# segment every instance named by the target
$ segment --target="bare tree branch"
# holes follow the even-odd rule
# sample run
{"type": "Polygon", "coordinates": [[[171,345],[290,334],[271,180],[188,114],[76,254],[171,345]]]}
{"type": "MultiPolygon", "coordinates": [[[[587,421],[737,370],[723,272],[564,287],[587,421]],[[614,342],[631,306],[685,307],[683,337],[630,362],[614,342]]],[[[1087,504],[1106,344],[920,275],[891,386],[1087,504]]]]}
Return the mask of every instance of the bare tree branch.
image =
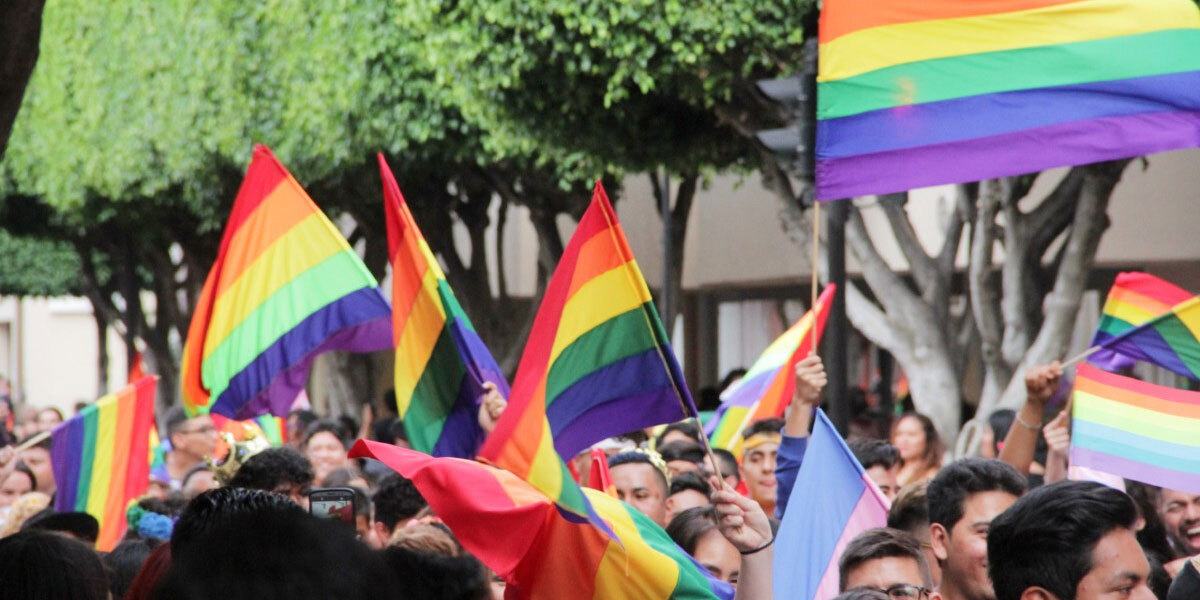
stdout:
{"type": "MultiPolygon", "coordinates": [[[[1005,223],[1004,230],[1006,255],[1001,270],[1003,292],[1000,305],[1003,322],[1003,335],[1000,348],[1000,356],[1008,371],[1019,363],[1031,337],[1029,321],[1027,315],[1023,273],[1028,245],[1028,230],[1024,215],[1017,206],[1021,197],[1014,188],[1020,185],[1020,178],[1005,178],[988,184],[998,185],[1001,199],[1001,208],[1005,223]]],[[[1007,381],[1008,374],[1001,371],[1001,381],[1007,381]]]]}
{"type": "Polygon", "coordinates": [[[879,202],[888,220],[892,232],[910,267],[911,272],[923,296],[937,286],[938,275],[937,267],[920,242],[904,208],[908,196],[907,192],[880,195],[879,202]]]}
{"type": "Polygon", "coordinates": [[[988,182],[976,208],[976,218],[972,229],[973,236],[968,271],[968,284],[971,308],[980,337],[982,359],[987,370],[1001,379],[1006,369],[1002,359],[1001,346],[1003,335],[1002,316],[999,305],[999,299],[991,281],[993,269],[993,250],[995,243],[994,221],[1000,208],[1002,190],[996,182],[988,182]]]}

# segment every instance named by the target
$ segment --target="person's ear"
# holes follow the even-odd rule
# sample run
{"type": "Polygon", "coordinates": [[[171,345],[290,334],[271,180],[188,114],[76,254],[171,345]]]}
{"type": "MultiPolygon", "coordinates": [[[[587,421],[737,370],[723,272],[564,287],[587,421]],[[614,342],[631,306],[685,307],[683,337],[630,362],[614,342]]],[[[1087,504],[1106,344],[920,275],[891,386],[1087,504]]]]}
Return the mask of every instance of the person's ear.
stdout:
{"type": "Polygon", "coordinates": [[[675,504],[673,496],[668,496],[665,501],[665,507],[668,514],[674,514],[674,508],[675,504]]]}
{"type": "Polygon", "coordinates": [[[371,529],[382,546],[387,546],[387,545],[391,538],[392,531],[390,531],[384,523],[376,520],[372,522],[371,529]]]}
{"type": "Polygon", "coordinates": [[[938,523],[932,523],[930,526],[930,543],[934,554],[940,563],[948,559],[949,553],[949,535],[945,527],[938,523]]]}
{"type": "Polygon", "coordinates": [[[1057,596],[1051,592],[1041,587],[1034,586],[1025,589],[1020,596],[1020,600],[1059,600],[1057,596]]]}

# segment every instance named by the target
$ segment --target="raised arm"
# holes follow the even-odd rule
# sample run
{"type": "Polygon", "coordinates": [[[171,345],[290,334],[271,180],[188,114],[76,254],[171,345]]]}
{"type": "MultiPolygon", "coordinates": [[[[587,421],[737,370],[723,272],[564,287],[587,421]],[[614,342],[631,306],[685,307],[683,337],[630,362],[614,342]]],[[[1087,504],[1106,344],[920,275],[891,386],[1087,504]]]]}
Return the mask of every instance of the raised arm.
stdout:
{"type": "Polygon", "coordinates": [[[1018,413],[1006,437],[998,458],[1014,467],[1023,474],[1028,474],[1034,455],[1038,438],[1043,424],[1042,420],[1046,406],[1057,390],[1062,374],[1060,363],[1056,361],[1050,364],[1033,367],[1026,372],[1025,380],[1027,392],[1026,401],[1018,413]]]}

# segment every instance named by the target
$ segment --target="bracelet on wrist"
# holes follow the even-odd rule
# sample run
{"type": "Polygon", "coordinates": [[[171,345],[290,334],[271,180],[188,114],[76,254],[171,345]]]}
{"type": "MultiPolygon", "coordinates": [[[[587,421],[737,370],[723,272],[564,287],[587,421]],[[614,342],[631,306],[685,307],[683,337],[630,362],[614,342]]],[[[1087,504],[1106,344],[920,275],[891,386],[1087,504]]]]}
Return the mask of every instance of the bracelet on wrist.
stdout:
{"type": "Polygon", "coordinates": [[[1041,429],[1041,424],[1036,425],[1032,425],[1024,421],[1021,417],[1019,411],[1015,416],[1015,422],[1021,426],[1025,428],[1030,430],[1037,431],[1041,429]]]}
{"type": "Polygon", "coordinates": [[[739,550],[739,553],[743,556],[750,555],[756,553],[769,547],[774,544],[775,538],[774,534],[771,539],[765,544],[757,548],[751,550],[743,551],[739,550]]]}

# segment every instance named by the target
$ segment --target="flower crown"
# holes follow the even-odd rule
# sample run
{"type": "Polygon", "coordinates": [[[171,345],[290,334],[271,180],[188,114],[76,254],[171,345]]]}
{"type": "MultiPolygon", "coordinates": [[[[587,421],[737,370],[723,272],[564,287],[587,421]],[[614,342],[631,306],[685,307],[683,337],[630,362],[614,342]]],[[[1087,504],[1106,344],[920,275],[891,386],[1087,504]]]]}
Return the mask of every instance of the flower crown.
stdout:
{"type": "Polygon", "coordinates": [[[126,517],[129,530],[134,531],[143,538],[166,541],[170,539],[176,519],[145,509],[139,505],[136,499],[131,501],[126,511],[126,517]]]}

